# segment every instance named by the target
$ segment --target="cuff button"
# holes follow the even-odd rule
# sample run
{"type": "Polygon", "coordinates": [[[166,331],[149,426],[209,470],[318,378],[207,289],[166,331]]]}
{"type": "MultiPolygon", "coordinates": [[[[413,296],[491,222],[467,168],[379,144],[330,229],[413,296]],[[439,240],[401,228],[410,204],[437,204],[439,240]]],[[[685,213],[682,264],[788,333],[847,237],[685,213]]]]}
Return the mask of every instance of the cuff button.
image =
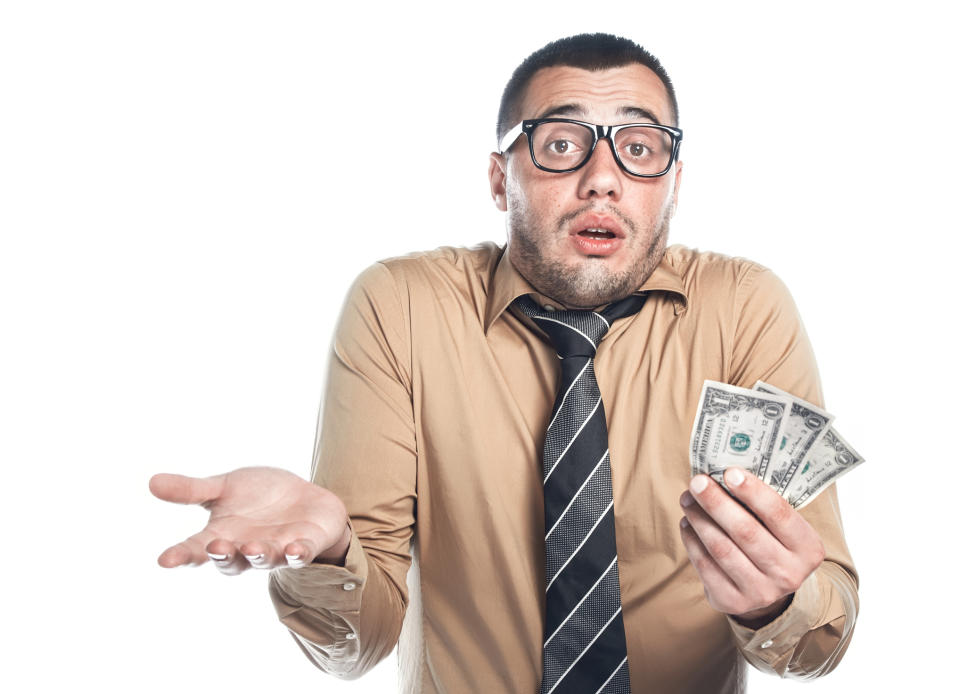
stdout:
{"type": "Polygon", "coordinates": [[[760,645],[760,648],[765,649],[770,647],[774,644],[774,640],[768,639],[760,645]]]}
{"type": "Polygon", "coordinates": [[[357,584],[356,583],[352,581],[348,581],[342,585],[343,590],[347,591],[351,591],[356,589],[357,588],[357,584]]]}

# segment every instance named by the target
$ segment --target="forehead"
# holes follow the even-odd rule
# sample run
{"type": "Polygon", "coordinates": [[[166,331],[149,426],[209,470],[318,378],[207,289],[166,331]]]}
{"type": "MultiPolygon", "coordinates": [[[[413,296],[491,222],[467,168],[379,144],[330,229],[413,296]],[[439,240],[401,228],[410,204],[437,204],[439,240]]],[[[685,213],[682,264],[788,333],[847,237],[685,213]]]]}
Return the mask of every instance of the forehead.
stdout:
{"type": "Polygon", "coordinates": [[[521,102],[520,118],[525,119],[544,117],[560,109],[572,117],[577,117],[569,107],[580,108],[582,119],[607,125],[622,122],[627,109],[642,109],[650,113],[661,124],[673,123],[669,98],[662,82],[652,70],[643,65],[635,63],[615,68],[593,71],[567,66],[554,66],[538,70],[531,79],[521,102]]]}

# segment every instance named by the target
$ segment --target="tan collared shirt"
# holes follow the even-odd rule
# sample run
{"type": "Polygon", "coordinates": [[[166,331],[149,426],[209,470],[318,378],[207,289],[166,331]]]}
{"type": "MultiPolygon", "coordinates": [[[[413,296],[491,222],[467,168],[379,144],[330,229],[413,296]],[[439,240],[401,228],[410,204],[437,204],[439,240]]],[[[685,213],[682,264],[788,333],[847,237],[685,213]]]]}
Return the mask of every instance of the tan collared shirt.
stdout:
{"type": "MultiPolygon", "coordinates": [[[[269,590],[280,618],[318,668],[349,679],[363,674],[398,645],[402,693],[537,692],[542,669],[544,598],[544,530],[541,451],[558,381],[559,359],[543,333],[508,306],[515,297],[529,292],[541,305],[560,305],[534,291],[509,261],[509,250],[489,242],[470,249],[449,248],[382,261],[362,273],[350,290],[336,331],[313,465],[313,481],[334,491],[346,504],[354,531],[344,567],[320,565],[273,571],[269,590]]],[[[814,356],[794,304],[783,284],[769,270],[748,261],[672,246],[641,290],[649,295],[641,312],[615,322],[596,352],[595,369],[607,416],[622,602],[633,691],[671,694],[745,691],[745,659],[763,671],[809,678],[831,670],[847,647],[857,612],[856,574],[843,536],[835,489],[827,490],[801,512],[821,535],[828,558],[802,586],[783,615],[755,632],[710,608],[680,538],[678,498],[690,481],[689,442],[698,399],[705,378],[751,388],[759,378],[821,406],[822,397],[814,356]]]]}

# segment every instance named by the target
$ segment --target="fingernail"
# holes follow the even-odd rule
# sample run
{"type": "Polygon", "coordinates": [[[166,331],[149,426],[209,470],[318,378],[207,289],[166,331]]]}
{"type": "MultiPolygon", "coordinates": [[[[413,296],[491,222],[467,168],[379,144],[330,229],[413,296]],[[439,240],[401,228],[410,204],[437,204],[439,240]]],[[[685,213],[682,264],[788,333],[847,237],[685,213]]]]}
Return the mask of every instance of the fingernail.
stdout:
{"type": "Polygon", "coordinates": [[[690,526],[690,524],[686,516],[684,516],[683,518],[682,516],[680,523],[681,527],[686,528],[690,526]]]}
{"type": "Polygon", "coordinates": [[[208,555],[212,561],[224,561],[227,559],[227,555],[223,554],[216,554],[208,552],[208,555]]]}
{"type": "Polygon", "coordinates": [[[680,498],[680,502],[683,507],[689,507],[693,502],[694,504],[694,499],[690,493],[685,491],[680,498]]]}
{"type": "Polygon", "coordinates": [[[694,493],[698,494],[702,492],[706,489],[708,482],[708,478],[704,475],[698,475],[693,478],[690,484],[690,488],[694,493]]]}
{"type": "Polygon", "coordinates": [[[254,555],[244,555],[248,562],[252,564],[258,564],[263,563],[265,555],[262,553],[254,555]]]}
{"type": "Polygon", "coordinates": [[[725,479],[728,484],[734,486],[738,486],[742,484],[745,479],[743,471],[740,468],[734,467],[727,470],[725,474],[725,479]]]}
{"type": "Polygon", "coordinates": [[[305,566],[305,562],[297,555],[285,555],[286,560],[288,565],[293,568],[301,568],[305,566]]]}

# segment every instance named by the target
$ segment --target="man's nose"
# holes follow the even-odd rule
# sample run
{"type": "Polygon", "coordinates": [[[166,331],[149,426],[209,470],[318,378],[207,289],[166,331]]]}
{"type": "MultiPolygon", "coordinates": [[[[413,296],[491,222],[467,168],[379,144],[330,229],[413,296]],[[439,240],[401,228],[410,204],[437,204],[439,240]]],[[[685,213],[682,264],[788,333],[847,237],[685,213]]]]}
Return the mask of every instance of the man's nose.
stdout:
{"type": "Polygon", "coordinates": [[[608,138],[601,138],[597,144],[589,160],[580,171],[581,176],[579,191],[579,196],[584,199],[588,199],[592,197],[608,197],[617,200],[621,197],[624,173],[618,164],[613,154],[612,143],[608,138]]]}

